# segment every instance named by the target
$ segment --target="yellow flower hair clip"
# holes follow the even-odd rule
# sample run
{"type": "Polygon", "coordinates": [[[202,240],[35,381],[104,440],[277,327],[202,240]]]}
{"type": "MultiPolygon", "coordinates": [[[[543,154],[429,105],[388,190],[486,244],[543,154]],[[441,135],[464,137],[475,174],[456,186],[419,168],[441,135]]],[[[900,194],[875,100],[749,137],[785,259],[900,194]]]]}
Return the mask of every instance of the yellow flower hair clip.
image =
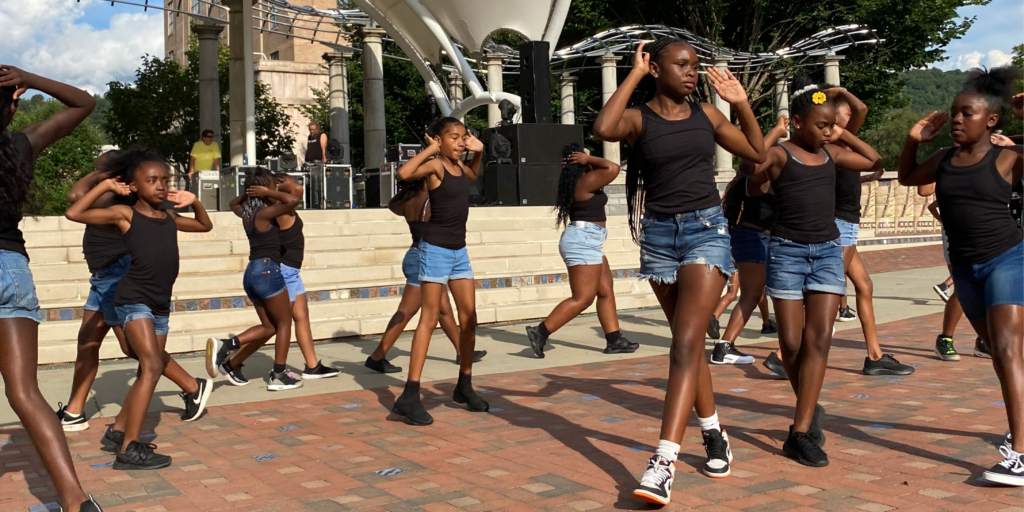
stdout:
{"type": "Polygon", "coordinates": [[[826,93],[822,92],[817,92],[812,96],[812,100],[814,104],[819,105],[824,104],[827,99],[826,93]]]}

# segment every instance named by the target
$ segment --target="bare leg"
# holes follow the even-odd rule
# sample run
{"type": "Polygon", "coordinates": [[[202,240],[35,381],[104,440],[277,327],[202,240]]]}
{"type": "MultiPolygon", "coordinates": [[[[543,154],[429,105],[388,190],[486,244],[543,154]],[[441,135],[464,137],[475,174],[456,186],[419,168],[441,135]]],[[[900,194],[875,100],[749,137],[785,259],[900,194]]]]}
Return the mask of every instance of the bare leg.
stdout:
{"type": "Polygon", "coordinates": [[[156,335],[152,320],[148,318],[144,318],[127,322],[126,327],[128,339],[139,358],[139,375],[125,400],[123,410],[125,414],[125,436],[122,450],[126,450],[130,441],[139,441],[143,422],[148,411],[156,385],[164,367],[162,344],[158,339],[162,337],[166,340],[166,335],[160,336],[156,335]]]}
{"type": "Polygon", "coordinates": [[[544,324],[551,333],[555,332],[590,306],[597,296],[603,265],[579,265],[567,267],[572,296],[559,303],[544,320],[544,324]]]}
{"type": "Polygon", "coordinates": [[[460,328],[456,321],[455,312],[454,312],[446,290],[442,292],[440,307],[439,321],[441,328],[455,349],[457,358],[461,356],[461,352],[459,340],[460,338],[460,328]]]}
{"type": "Polygon", "coordinates": [[[859,319],[864,333],[868,357],[877,362],[883,355],[877,336],[873,303],[873,283],[855,246],[843,247],[844,263],[846,274],[854,286],[859,319]]]}
{"type": "Polygon", "coordinates": [[[296,300],[291,303],[291,312],[295,327],[296,339],[304,359],[306,368],[315,368],[319,362],[315,351],[311,329],[307,297],[304,293],[296,296],[296,300]]]}
{"type": "MultiPolygon", "coordinates": [[[[451,280],[448,285],[452,293],[459,318],[460,331],[460,353],[472,355],[475,349],[477,320],[477,316],[475,304],[475,282],[471,279],[451,280]]],[[[460,359],[460,374],[468,375],[472,374],[473,357],[465,357],[460,359]]]]}
{"type": "Polygon", "coordinates": [[[960,320],[963,315],[963,310],[959,302],[957,295],[953,292],[944,307],[942,326],[942,333],[943,335],[952,337],[960,320]]]}
{"type": "Polygon", "coordinates": [[[386,358],[388,352],[395,343],[409,322],[420,308],[421,302],[421,291],[420,287],[407,285],[404,289],[402,297],[396,313],[392,316],[379,344],[370,357],[375,361],[379,361],[386,358]]]}
{"type": "Polygon", "coordinates": [[[607,258],[608,257],[604,257],[597,294],[597,312],[599,321],[605,334],[612,333],[620,330],[617,314],[617,310],[614,289],[614,283],[607,258]]]}
{"type": "Polygon", "coordinates": [[[239,350],[228,359],[229,363],[232,368],[240,368],[242,363],[269,341],[269,340],[276,332],[276,328],[267,311],[263,301],[258,301],[253,304],[261,323],[260,325],[251,327],[238,336],[239,340],[241,344],[239,350]]]}
{"type": "Polygon", "coordinates": [[[970,320],[976,331],[988,344],[994,368],[999,379],[1012,437],[1013,450],[1018,453],[1024,453],[1024,307],[1012,305],[997,305],[989,307],[985,319],[970,320]]]}
{"type": "Polygon", "coordinates": [[[734,272],[729,278],[725,293],[719,300],[714,312],[715,319],[720,319],[725,310],[737,297],[739,290],[739,274],[734,272]]]}
{"type": "Polygon", "coordinates": [[[768,325],[770,318],[770,313],[768,300],[767,295],[762,293],[762,298],[758,305],[759,311],[764,325],[768,325]]]}
{"type": "MultiPolygon", "coordinates": [[[[722,341],[734,342],[736,340],[752,314],[754,308],[764,301],[765,265],[751,262],[738,262],[739,284],[740,295],[738,304],[732,311],[726,330],[722,337],[722,341]]],[[[763,321],[767,321],[768,317],[763,314],[763,321]]]]}
{"type": "Polygon", "coordinates": [[[807,292],[804,300],[775,300],[780,333],[780,344],[785,355],[785,366],[797,398],[793,431],[806,433],[809,429],[825,375],[828,354],[831,343],[831,334],[838,308],[838,295],[825,293],[807,292]]]}
{"type": "Polygon", "coordinates": [[[98,371],[99,357],[99,352],[102,342],[109,330],[101,312],[87,310],[83,312],[82,322],[78,335],[78,350],[76,358],[71,393],[65,410],[71,414],[78,415],[82,413],[98,371]]]}
{"type": "MultiPolygon", "coordinates": [[[[717,409],[714,401],[713,384],[710,372],[710,368],[705,357],[701,366],[694,407],[699,418],[708,418],[715,414],[717,409]]],[[[678,300],[676,285],[670,284],[659,284],[652,282],[651,286],[666,316],[670,329],[674,329],[675,316],[678,300]]]]}
{"type": "Polygon", "coordinates": [[[441,296],[444,291],[444,284],[429,282],[421,282],[422,306],[419,322],[413,338],[410,354],[410,361],[408,381],[420,382],[422,372],[430,342],[439,317],[441,296]]]}

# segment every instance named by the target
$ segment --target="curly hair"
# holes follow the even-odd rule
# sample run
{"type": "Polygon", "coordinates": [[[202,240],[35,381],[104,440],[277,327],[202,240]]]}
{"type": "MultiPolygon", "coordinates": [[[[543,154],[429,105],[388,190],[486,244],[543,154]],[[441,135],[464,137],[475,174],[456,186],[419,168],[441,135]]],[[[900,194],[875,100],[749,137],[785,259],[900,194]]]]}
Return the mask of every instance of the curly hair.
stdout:
{"type": "MultiPolygon", "coordinates": [[[[255,186],[260,186],[272,189],[276,188],[274,176],[268,169],[259,166],[257,169],[247,174],[243,184],[243,189],[240,194],[245,195],[249,188],[255,186]]],[[[267,201],[262,198],[251,196],[247,196],[241,205],[243,209],[243,217],[251,226],[251,221],[259,211],[268,205],[267,201]]]]}
{"type": "Polygon", "coordinates": [[[993,130],[1000,128],[1008,114],[1007,110],[1014,91],[1014,83],[1021,78],[1022,70],[1014,65],[1008,65],[990,69],[976,68],[971,70],[966,79],[962,91],[958,94],[974,94],[983,98],[988,105],[990,111],[998,113],[999,118],[993,130]]]}
{"type": "MultiPolygon", "coordinates": [[[[571,210],[575,201],[575,191],[579,178],[587,172],[587,166],[565,162],[562,168],[559,179],[556,204],[553,210],[557,212],[556,226],[565,226],[568,224],[571,210]]],[[[583,151],[583,149],[578,143],[571,143],[563,148],[563,161],[574,153],[583,151]]]]}
{"type": "Polygon", "coordinates": [[[14,146],[12,135],[8,128],[14,117],[7,118],[7,110],[17,101],[13,98],[17,88],[11,86],[0,88],[0,215],[7,217],[16,217],[21,215],[22,208],[29,196],[30,185],[34,177],[34,171],[31,165],[23,165],[23,158],[31,158],[31,155],[20,155],[14,146]]]}

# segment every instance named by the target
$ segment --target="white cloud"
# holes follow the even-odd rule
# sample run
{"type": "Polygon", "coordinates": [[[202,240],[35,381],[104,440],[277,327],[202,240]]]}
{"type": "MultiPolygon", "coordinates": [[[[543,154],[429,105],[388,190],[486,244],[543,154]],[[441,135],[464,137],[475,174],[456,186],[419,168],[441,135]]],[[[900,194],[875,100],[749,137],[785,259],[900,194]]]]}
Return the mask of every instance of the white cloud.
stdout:
{"type": "Polygon", "coordinates": [[[109,19],[109,27],[96,28],[82,20],[89,8],[101,15],[111,5],[91,0],[34,0],[30,2],[19,0],[0,0],[0,25],[5,29],[4,43],[0,49],[0,62],[16,66],[97,93],[104,93],[110,80],[131,80],[144,54],[163,56],[163,16],[161,11],[114,13],[109,19]]]}
{"type": "Polygon", "coordinates": [[[956,56],[940,64],[940,69],[949,70],[955,69],[966,70],[981,67],[992,68],[1010,64],[1013,56],[997,49],[993,49],[985,53],[974,51],[956,56]]]}

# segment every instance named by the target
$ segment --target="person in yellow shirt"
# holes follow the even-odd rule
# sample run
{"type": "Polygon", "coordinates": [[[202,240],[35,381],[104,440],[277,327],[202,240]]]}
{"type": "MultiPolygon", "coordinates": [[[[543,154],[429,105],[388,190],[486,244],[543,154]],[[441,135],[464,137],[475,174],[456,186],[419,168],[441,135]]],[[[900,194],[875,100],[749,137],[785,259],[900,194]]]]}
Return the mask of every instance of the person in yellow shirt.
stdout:
{"type": "Polygon", "coordinates": [[[214,170],[219,171],[221,168],[221,152],[218,143],[214,142],[214,131],[207,129],[202,132],[202,140],[195,143],[190,154],[190,162],[188,176],[190,179],[196,171],[214,170]]]}

